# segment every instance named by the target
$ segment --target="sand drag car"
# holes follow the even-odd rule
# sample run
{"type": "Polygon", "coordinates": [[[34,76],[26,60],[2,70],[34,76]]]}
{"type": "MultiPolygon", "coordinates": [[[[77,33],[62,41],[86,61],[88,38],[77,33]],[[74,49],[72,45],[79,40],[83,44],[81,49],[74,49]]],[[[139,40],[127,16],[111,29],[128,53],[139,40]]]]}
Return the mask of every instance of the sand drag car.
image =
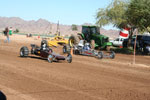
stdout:
{"type": "MultiPolygon", "coordinates": [[[[78,45],[74,45],[73,50],[73,54],[78,55],[82,55],[95,57],[99,59],[105,58],[109,58],[114,59],[115,57],[115,52],[111,51],[110,50],[109,54],[105,54],[101,51],[96,51],[98,50],[91,49],[91,47],[89,43],[85,43],[85,41],[84,40],[80,40],[79,44],[78,45]]],[[[68,49],[68,47],[66,46],[63,47],[63,52],[66,53],[68,49]]]]}
{"type": "Polygon", "coordinates": [[[41,42],[41,47],[38,46],[34,44],[31,44],[31,51],[29,51],[29,49],[25,46],[21,47],[20,52],[20,57],[28,57],[29,53],[33,55],[35,55],[39,56],[43,58],[45,58],[49,61],[48,62],[52,63],[54,61],[65,60],[69,63],[73,62],[72,61],[72,55],[68,53],[68,55],[66,56],[61,55],[57,54],[54,52],[53,51],[50,47],[48,47],[46,43],[43,42],[45,41],[41,42]]]}

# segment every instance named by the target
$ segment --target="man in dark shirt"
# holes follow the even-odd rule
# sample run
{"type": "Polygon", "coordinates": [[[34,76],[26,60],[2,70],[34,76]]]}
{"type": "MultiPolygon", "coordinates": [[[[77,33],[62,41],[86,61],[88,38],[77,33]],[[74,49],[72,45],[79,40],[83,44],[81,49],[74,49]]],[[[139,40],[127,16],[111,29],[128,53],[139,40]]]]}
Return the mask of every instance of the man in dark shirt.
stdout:
{"type": "Polygon", "coordinates": [[[0,91],[0,100],[7,100],[5,95],[3,95],[5,94],[0,91]]]}

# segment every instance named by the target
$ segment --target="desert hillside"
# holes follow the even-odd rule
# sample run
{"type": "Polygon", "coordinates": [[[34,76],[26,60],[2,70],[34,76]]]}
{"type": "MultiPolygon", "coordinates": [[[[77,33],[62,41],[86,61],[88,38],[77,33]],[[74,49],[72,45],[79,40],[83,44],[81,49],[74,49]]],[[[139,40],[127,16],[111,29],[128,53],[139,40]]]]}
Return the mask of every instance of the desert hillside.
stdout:
{"type": "MultiPolygon", "coordinates": [[[[0,31],[2,31],[6,28],[4,27],[13,27],[13,30],[19,29],[20,32],[23,33],[41,34],[47,34],[52,33],[50,34],[55,34],[57,29],[57,23],[49,22],[48,20],[42,19],[36,20],[38,21],[33,20],[27,21],[22,19],[18,17],[0,17],[0,31]]],[[[71,26],[72,25],[64,25],[60,24],[59,26],[61,34],[64,35],[76,34],[77,32],[81,32],[81,25],[77,25],[78,29],[78,31],[72,31],[71,26]]],[[[109,36],[110,38],[114,38],[117,37],[119,32],[115,30],[106,30],[102,28],[101,29],[101,34],[103,34],[109,36]]]]}

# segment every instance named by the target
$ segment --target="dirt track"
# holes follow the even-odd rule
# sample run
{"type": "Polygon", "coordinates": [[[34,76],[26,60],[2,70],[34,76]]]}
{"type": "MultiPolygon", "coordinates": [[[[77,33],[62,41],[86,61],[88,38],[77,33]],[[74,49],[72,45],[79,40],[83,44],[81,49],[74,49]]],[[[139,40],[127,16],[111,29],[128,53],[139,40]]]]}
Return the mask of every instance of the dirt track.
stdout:
{"type": "Polygon", "coordinates": [[[4,37],[0,38],[0,88],[6,95],[9,100],[150,100],[150,56],[136,56],[136,64],[134,65],[131,64],[132,62],[133,55],[116,54],[116,58],[114,60],[110,59],[105,59],[99,60],[95,58],[83,56],[73,56],[73,63],[69,64],[65,62],[60,62],[48,63],[47,60],[41,59],[36,57],[20,58],[19,55],[19,50],[21,46],[25,45],[29,46],[32,41],[37,44],[41,44],[39,40],[29,40],[27,39],[24,41],[12,39],[11,43],[3,43],[4,37]]]}

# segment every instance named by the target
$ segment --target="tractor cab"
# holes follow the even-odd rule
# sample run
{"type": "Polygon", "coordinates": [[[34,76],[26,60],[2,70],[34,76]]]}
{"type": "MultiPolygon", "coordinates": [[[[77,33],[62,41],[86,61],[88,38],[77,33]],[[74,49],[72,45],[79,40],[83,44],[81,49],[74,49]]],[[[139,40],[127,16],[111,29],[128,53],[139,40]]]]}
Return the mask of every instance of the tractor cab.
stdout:
{"type": "Polygon", "coordinates": [[[90,41],[94,35],[100,35],[100,28],[95,26],[82,26],[82,32],[85,38],[84,39],[89,42],[90,42],[90,41]]]}
{"type": "Polygon", "coordinates": [[[109,42],[109,38],[108,37],[101,34],[100,33],[100,28],[97,26],[82,26],[82,38],[84,35],[84,40],[85,40],[90,43],[93,44],[94,48],[95,47],[107,48],[105,47],[110,46],[113,44],[109,42]],[[94,43],[91,42],[94,41],[94,43]]]}

